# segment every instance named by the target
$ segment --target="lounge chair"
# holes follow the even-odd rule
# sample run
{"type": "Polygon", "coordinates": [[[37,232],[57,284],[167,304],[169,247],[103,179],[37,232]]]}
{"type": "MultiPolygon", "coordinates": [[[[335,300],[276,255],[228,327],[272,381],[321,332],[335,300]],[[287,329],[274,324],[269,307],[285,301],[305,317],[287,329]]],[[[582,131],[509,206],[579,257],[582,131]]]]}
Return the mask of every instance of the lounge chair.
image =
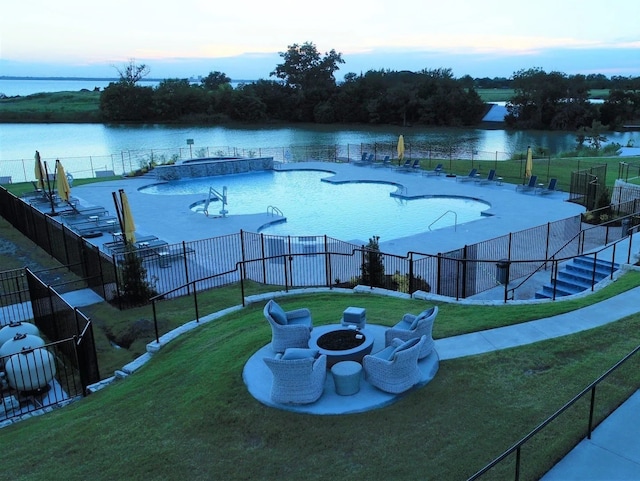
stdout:
{"type": "Polygon", "coordinates": [[[411,159],[406,159],[408,160],[405,160],[404,164],[400,165],[395,168],[398,170],[408,169],[411,167],[411,163],[412,163],[411,159]]]}
{"type": "Polygon", "coordinates": [[[363,359],[363,366],[367,381],[374,386],[386,392],[398,394],[406,391],[418,383],[421,377],[421,372],[418,366],[418,358],[424,344],[427,340],[425,335],[420,338],[415,338],[405,341],[394,339],[391,345],[373,355],[366,355],[363,359]]]}
{"type": "Polygon", "coordinates": [[[283,352],[288,348],[307,348],[310,337],[310,333],[312,329],[312,320],[310,310],[303,308],[285,312],[274,300],[268,301],[263,310],[263,314],[271,326],[272,330],[272,336],[271,347],[274,352],[283,352]]]}
{"type": "Polygon", "coordinates": [[[529,182],[526,184],[522,184],[516,185],[516,190],[524,192],[533,191],[537,188],[537,175],[533,175],[529,178],[529,182]]]}
{"type": "Polygon", "coordinates": [[[476,182],[481,185],[488,183],[494,182],[496,179],[496,173],[495,169],[491,169],[488,174],[486,178],[478,178],[477,177],[476,182]]]}
{"type": "Polygon", "coordinates": [[[409,160],[405,162],[402,166],[398,167],[398,170],[402,172],[408,172],[415,171],[420,169],[420,159],[416,159],[413,161],[409,160]]]}
{"type": "Polygon", "coordinates": [[[542,187],[537,190],[537,193],[543,195],[558,191],[557,183],[557,179],[556,178],[551,178],[547,187],[542,187]]]}
{"type": "Polygon", "coordinates": [[[444,168],[442,163],[440,163],[432,170],[427,170],[423,171],[423,175],[429,176],[432,175],[439,175],[444,172],[444,168]]]}
{"type": "Polygon", "coordinates": [[[362,157],[360,161],[354,162],[355,164],[360,166],[367,165],[372,165],[374,161],[376,155],[372,154],[363,153],[362,157]]]}
{"type": "Polygon", "coordinates": [[[391,160],[389,155],[386,155],[382,161],[383,162],[374,162],[372,165],[375,167],[386,167],[391,165],[391,160]]]}
{"type": "Polygon", "coordinates": [[[477,176],[477,168],[472,168],[467,176],[459,176],[455,179],[458,181],[463,182],[469,181],[476,180],[477,176]]]}
{"type": "Polygon", "coordinates": [[[407,313],[403,317],[400,322],[385,331],[385,347],[392,345],[393,339],[399,339],[405,341],[426,336],[426,341],[423,345],[419,355],[418,359],[422,359],[426,357],[433,351],[434,345],[432,334],[433,325],[438,313],[438,307],[434,306],[416,315],[407,313]]]}
{"type": "Polygon", "coordinates": [[[265,363],[271,371],[273,376],[271,391],[271,400],[276,403],[287,404],[306,404],[315,402],[323,393],[327,372],[327,355],[318,355],[317,350],[299,348],[301,349],[288,349],[282,354],[278,353],[274,358],[264,358],[265,363]]]}

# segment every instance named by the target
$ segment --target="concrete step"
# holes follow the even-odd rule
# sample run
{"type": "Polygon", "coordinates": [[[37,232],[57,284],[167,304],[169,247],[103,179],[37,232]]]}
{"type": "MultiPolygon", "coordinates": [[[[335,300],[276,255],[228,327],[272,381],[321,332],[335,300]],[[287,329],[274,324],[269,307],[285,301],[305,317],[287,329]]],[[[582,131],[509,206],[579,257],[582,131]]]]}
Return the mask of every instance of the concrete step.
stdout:
{"type": "MultiPolygon", "coordinates": [[[[595,260],[589,257],[577,257],[565,265],[558,273],[555,284],[555,297],[571,295],[591,289],[592,283],[596,283],[608,277],[612,272],[612,266],[614,271],[619,269],[619,264],[601,260],[595,260]]],[[[535,293],[535,299],[550,298],[554,298],[554,286],[552,281],[543,286],[541,290],[535,293]]]]}

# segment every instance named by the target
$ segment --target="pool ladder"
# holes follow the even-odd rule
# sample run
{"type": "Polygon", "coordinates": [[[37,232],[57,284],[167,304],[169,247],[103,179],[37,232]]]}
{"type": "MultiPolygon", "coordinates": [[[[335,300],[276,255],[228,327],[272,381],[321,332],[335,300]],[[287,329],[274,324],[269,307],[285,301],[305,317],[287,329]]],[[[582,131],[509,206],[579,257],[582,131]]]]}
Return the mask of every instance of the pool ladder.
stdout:
{"type": "Polygon", "coordinates": [[[284,217],[284,215],[282,211],[278,208],[270,205],[267,209],[267,214],[272,215],[278,215],[282,217],[284,217]]]}
{"type": "Polygon", "coordinates": [[[430,224],[428,227],[429,231],[433,230],[431,228],[432,226],[446,215],[450,213],[454,215],[454,230],[457,230],[457,213],[451,210],[447,210],[430,224]]]}
{"type": "Polygon", "coordinates": [[[222,204],[222,210],[221,208],[220,213],[224,218],[228,212],[226,209],[227,201],[227,187],[224,185],[222,193],[219,192],[212,187],[209,188],[209,193],[203,209],[204,212],[207,217],[209,216],[208,210],[212,199],[219,200],[222,204]]]}

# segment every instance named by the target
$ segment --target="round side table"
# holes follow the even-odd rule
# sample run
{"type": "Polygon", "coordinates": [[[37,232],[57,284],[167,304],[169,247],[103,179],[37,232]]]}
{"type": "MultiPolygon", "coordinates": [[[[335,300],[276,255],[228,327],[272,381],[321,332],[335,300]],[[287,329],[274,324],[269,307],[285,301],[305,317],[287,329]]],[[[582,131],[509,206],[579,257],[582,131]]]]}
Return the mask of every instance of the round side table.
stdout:
{"type": "Polygon", "coordinates": [[[362,368],[360,363],[353,361],[342,361],[333,365],[331,369],[334,381],[336,392],[339,395],[347,396],[355,394],[360,391],[360,384],[362,368]]]}

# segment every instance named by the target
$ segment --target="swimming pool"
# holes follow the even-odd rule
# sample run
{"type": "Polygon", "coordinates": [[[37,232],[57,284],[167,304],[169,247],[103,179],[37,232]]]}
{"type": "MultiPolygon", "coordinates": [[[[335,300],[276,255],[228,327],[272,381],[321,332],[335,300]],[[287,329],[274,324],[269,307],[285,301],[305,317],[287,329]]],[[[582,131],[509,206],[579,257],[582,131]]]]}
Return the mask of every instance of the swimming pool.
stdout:
{"type": "MultiPolygon", "coordinates": [[[[227,186],[227,215],[263,213],[271,206],[281,210],[287,221],[265,226],[259,231],[267,234],[304,236],[323,235],[347,241],[354,240],[366,241],[373,236],[379,236],[382,242],[428,231],[431,224],[442,216],[430,229],[452,226],[457,219],[458,224],[481,219],[483,211],[491,207],[487,203],[464,197],[427,197],[409,200],[397,196],[397,186],[389,184],[357,182],[338,184],[320,181],[334,175],[328,172],[310,171],[260,171],[241,174],[179,180],[147,186],[140,189],[144,193],[160,195],[176,195],[201,194],[204,201],[211,187],[220,192],[227,186]],[[457,215],[442,215],[451,210],[457,215]]],[[[208,210],[217,214],[222,204],[216,201],[208,210]]],[[[192,208],[202,210],[202,201],[192,208]]]]}

